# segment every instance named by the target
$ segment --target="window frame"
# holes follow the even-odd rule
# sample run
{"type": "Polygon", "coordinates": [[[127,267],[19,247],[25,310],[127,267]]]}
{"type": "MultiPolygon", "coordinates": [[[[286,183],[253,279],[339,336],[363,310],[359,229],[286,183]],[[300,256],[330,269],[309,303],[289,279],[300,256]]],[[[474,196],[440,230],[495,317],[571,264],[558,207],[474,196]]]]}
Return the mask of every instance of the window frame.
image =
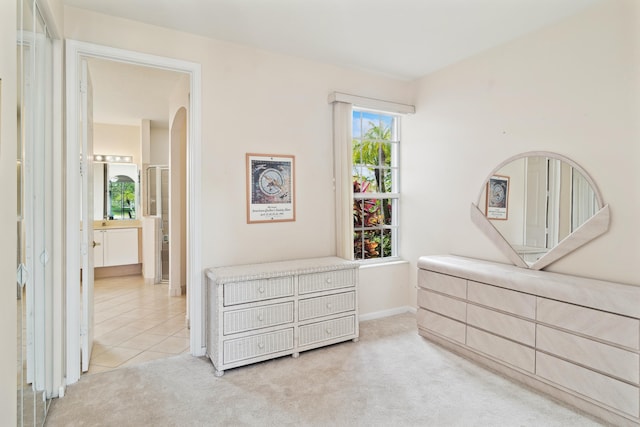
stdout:
{"type": "Polygon", "coordinates": [[[379,158],[377,166],[364,163],[356,163],[352,157],[350,168],[352,172],[351,181],[351,188],[352,206],[351,210],[353,223],[351,243],[353,260],[363,264],[371,264],[392,262],[400,260],[400,240],[399,236],[400,226],[401,182],[400,178],[401,162],[400,156],[401,130],[401,124],[402,114],[391,111],[364,107],[354,104],[351,108],[351,118],[352,122],[350,143],[352,154],[354,149],[354,140],[364,141],[363,123],[365,119],[361,114],[360,119],[360,131],[358,137],[353,132],[356,113],[367,113],[375,115],[390,117],[392,121],[391,126],[391,135],[389,140],[379,139],[373,141],[391,144],[391,162],[389,166],[380,163],[379,158]],[[356,202],[366,200],[374,200],[382,204],[386,200],[391,200],[391,218],[388,224],[383,223],[371,227],[363,226],[357,227],[354,219],[355,215],[354,211],[356,202]],[[385,255],[383,251],[379,257],[365,258],[363,252],[360,258],[356,257],[356,234],[360,232],[363,239],[366,232],[377,231],[382,235],[386,231],[390,232],[391,255],[385,255]],[[356,168],[367,168],[372,171],[379,170],[381,174],[387,170],[391,175],[391,191],[379,192],[354,192],[353,185],[356,175],[356,168]]]}

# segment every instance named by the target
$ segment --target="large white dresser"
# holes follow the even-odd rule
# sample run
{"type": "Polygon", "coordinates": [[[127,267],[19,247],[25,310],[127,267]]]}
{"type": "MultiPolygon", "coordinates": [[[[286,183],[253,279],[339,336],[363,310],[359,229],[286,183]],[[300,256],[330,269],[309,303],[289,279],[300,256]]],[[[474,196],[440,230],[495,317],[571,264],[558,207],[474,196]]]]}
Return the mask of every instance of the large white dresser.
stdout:
{"type": "Polygon", "coordinates": [[[299,352],[348,340],[357,341],[359,333],[357,301],[358,273],[359,264],[333,257],[215,268],[206,270],[208,287],[207,336],[207,354],[215,368],[217,376],[222,376],[224,370],[287,355],[298,356],[299,352]]]}
{"type": "Polygon", "coordinates": [[[448,348],[615,425],[640,425],[640,287],[582,278],[453,256],[425,256],[418,260],[418,304],[417,319],[419,334],[448,348]]]}

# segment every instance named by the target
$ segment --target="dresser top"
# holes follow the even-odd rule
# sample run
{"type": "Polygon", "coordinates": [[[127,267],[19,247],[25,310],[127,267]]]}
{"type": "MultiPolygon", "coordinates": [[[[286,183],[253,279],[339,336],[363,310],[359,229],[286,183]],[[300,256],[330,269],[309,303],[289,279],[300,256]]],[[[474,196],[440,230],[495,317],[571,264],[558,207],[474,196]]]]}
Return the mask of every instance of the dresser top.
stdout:
{"type": "Polygon", "coordinates": [[[418,259],[418,268],[463,278],[468,280],[484,283],[548,298],[633,317],[640,318],[640,287],[550,272],[525,269],[510,265],[456,256],[423,256],[418,259]]]}
{"type": "Polygon", "coordinates": [[[322,258],[315,258],[265,263],[229,266],[225,267],[212,268],[206,269],[206,276],[211,280],[218,284],[248,280],[254,280],[266,278],[288,276],[298,274],[305,274],[348,269],[355,269],[359,268],[359,263],[353,261],[349,261],[336,257],[324,257],[322,258]]]}

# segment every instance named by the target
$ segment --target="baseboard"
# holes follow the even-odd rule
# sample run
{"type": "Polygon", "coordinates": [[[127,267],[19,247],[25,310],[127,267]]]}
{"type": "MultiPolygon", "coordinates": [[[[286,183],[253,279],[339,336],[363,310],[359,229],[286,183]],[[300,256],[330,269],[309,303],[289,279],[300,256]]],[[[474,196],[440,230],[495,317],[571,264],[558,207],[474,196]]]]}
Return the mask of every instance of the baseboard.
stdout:
{"type": "Polygon", "coordinates": [[[142,275],[142,264],[133,264],[131,265],[114,266],[104,267],[98,267],[94,268],[94,279],[113,277],[117,277],[135,275],[142,275]]]}
{"type": "Polygon", "coordinates": [[[359,321],[365,321],[383,318],[405,313],[409,312],[415,314],[417,310],[413,307],[407,306],[398,307],[391,309],[379,311],[371,313],[363,314],[359,316],[359,321]]]}

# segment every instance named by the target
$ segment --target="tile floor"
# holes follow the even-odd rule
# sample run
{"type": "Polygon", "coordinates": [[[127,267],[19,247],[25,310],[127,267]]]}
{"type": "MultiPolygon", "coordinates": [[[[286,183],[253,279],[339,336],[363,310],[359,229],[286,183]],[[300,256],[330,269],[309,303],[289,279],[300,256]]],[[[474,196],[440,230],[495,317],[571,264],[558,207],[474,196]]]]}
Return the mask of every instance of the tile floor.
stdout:
{"type": "Polygon", "coordinates": [[[174,297],[168,296],[168,285],[164,284],[149,285],[144,283],[142,276],[125,276],[120,277],[96,279],[94,291],[94,313],[95,319],[94,342],[88,374],[116,369],[120,367],[171,356],[189,351],[189,332],[186,322],[186,296],[174,297]]]}

